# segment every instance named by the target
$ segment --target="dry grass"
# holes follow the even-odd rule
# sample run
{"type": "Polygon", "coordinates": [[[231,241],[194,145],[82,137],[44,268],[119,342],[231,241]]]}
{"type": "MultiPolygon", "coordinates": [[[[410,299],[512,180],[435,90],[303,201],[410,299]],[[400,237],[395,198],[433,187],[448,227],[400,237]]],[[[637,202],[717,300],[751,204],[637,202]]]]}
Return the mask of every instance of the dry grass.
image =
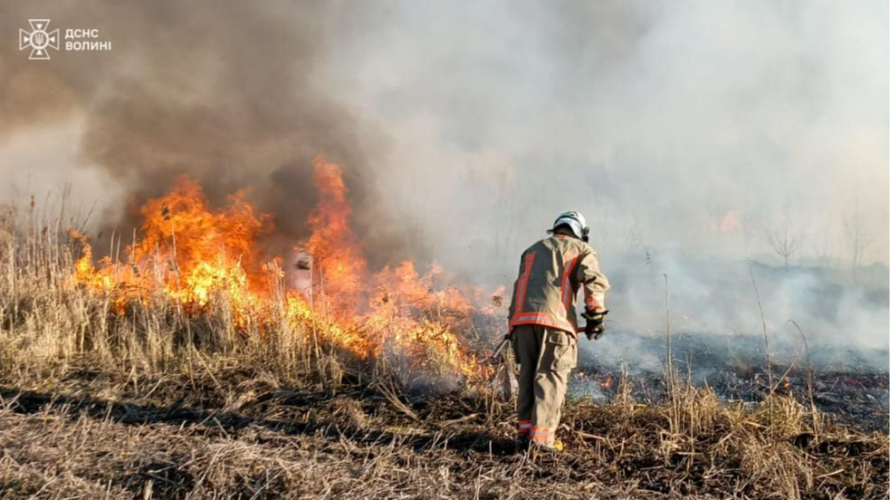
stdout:
{"type": "Polygon", "coordinates": [[[514,426],[512,406],[477,390],[425,396],[399,392],[399,374],[372,361],[361,362],[318,340],[309,329],[295,331],[272,314],[263,322],[236,328],[227,312],[225,295],[218,296],[207,314],[187,315],[165,296],[152,297],[150,307],[132,306],[124,316],[114,312],[114,303],[69,284],[77,244],[65,237],[61,218],[45,225],[33,210],[22,225],[12,212],[0,224],[0,458],[0,495],[4,498],[341,498],[368,497],[448,498],[666,498],[885,498],[888,491],[888,439],[885,433],[864,434],[823,421],[815,432],[813,412],[790,399],[776,396],[752,410],[720,404],[713,392],[675,383],[670,390],[672,405],[647,407],[634,402],[625,376],[618,397],[608,406],[575,401],[567,406],[561,432],[570,452],[534,462],[512,450],[514,426]]]}
{"type": "Polygon", "coordinates": [[[670,432],[670,409],[665,406],[645,406],[622,400],[604,406],[581,401],[568,404],[561,433],[570,451],[555,458],[534,461],[512,451],[514,424],[509,404],[487,408],[484,399],[456,394],[435,398],[401,395],[401,403],[411,411],[412,417],[383,394],[363,386],[343,386],[336,392],[318,385],[298,387],[284,383],[272,373],[249,373],[218,360],[208,360],[208,369],[150,379],[73,368],[65,378],[31,380],[30,392],[4,385],[0,409],[0,493],[9,498],[146,498],[272,498],[390,497],[441,498],[674,498],[685,495],[696,498],[885,498],[888,478],[888,437],[881,433],[867,435],[828,424],[818,436],[812,433],[802,407],[786,397],[750,411],[719,404],[710,391],[682,390],[681,433],[670,432]],[[764,409],[773,408],[772,424],[764,409]]]}
{"type": "MultiPolygon", "coordinates": [[[[372,374],[379,368],[372,362],[360,364],[347,353],[319,339],[310,324],[300,324],[297,329],[281,315],[286,305],[278,283],[270,283],[271,292],[279,304],[243,326],[234,323],[225,291],[221,291],[200,311],[186,312],[181,304],[163,292],[163,285],[144,303],[129,303],[123,315],[115,311],[118,305],[112,295],[101,296],[81,286],[73,285],[75,259],[80,256],[81,242],[69,236],[59,217],[50,223],[36,224],[47,217],[32,212],[24,225],[12,210],[0,217],[0,361],[4,374],[13,377],[49,376],[86,357],[99,369],[129,372],[136,376],[154,376],[169,373],[188,373],[202,366],[210,356],[224,356],[234,363],[276,373],[284,379],[295,382],[311,377],[331,385],[337,385],[346,376],[372,374]]],[[[153,262],[154,267],[140,272],[164,276],[159,262],[153,262]]]]}

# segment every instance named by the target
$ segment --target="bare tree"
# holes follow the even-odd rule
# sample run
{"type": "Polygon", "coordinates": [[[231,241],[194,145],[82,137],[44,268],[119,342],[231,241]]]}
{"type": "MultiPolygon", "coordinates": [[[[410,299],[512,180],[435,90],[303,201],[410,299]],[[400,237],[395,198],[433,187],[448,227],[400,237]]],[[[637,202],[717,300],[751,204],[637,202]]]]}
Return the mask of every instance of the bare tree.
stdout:
{"type": "Polygon", "coordinates": [[[784,265],[787,268],[791,259],[801,248],[803,241],[800,231],[796,228],[788,207],[785,207],[782,219],[778,225],[773,227],[767,231],[767,239],[769,244],[776,253],[783,259],[784,265]]]}
{"type": "Polygon", "coordinates": [[[852,210],[845,215],[844,220],[844,227],[846,235],[847,244],[849,247],[851,255],[851,270],[853,281],[857,282],[857,269],[861,265],[864,254],[874,241],[874,238],[867,226],[867,215],[862,211],[858,198],[854,203],[852,210]]]}

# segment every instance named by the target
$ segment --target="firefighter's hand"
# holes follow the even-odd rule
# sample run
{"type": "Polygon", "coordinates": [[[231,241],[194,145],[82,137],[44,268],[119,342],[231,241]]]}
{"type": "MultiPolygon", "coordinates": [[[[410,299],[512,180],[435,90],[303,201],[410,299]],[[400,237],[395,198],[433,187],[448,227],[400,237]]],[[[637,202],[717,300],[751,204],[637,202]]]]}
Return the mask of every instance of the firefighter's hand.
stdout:
{"type": "Polygon", "coordinates": [[[603,336],[605,330],[603,326],[592,328],[586,328],[585,331],[588,340],[597,340],[603,336]]]}
{"type": "Polygon", "coordinates": [[[604,316],[610,311],[606,310],[597,310],[593,311],[586,311],[583,315],[586,320],[585,333],[589,341],[590,340],[597,340],[603,336],[605,330],[604,323],[604,316]]]}

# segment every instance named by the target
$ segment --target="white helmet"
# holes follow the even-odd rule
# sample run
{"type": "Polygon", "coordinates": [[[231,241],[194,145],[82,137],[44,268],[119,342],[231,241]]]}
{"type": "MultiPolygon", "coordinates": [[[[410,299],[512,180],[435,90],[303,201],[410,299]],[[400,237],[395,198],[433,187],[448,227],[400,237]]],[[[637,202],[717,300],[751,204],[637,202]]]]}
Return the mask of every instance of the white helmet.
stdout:
{"type": "Polygon", "coordinates": [[[576,237],[586,242],[588,242],[589,228],[583,215],[576,211],[571,211],[560,214],[554,222],[552,229],[547,231],[548,233],[552,234],[557,227],[565,225],[569,227],[576,237]]]}

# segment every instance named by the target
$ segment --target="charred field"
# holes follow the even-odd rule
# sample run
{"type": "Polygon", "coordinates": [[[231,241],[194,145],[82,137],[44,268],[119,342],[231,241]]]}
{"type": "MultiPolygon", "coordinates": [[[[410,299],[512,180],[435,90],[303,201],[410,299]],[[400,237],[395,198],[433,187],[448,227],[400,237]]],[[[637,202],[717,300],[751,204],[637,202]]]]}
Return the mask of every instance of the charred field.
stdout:
{"type": "MultiPolygon", "coordinates": [[[[488,290],[468,284],[435,267],[422,275],[410,261],[372,271],[350,226],[351,209],[338,167],[318,159],[315,170],[319,201],[311,216],[312,235],[290,256],[273,259],[256,252],[268,221],[236,194],[225,208],[209,207],[198,185],[184,178],[165,196],[145,203],[140,236],[129,243],[113,239],[105,257],[94,255],[91,237],[73,220],[35,208],[4,213],[0,233],[0,497],[9,498],[884,498],[888,490],[887,372],[823,361],[819,350],[763,363],[763,349],[754,340],[694,335],[676,335],[669,369],[647,371],[592,354],[582,358],[559,431],[568,451],[556,456],[532,456],[514,451],[515,420],[509,356],[497,365],[485,361],[502,332],[503,289],[488,290]]],[[[664,338],[636,336],[636,348],[663,353],[664,338]]],[[[634,334],[613,332],[618,340],[634,334]]]]}
{"type": "MultiPolygon", "coordinates": [[[[775,379],[773,383],[773,393],[794,399],[832,417],[836,422],[861,430],[887,432],[890,395],[888,388],[888,372],[874,360],[888,357],[887,351],[877,352],[854,348],[841,349],[817,344],[811,347],[811,359],[808,365],[805,353],[786,348],[784,356],[773,355],[770,370],[775,379]]],[[[673,351],[676,370],[685,383],[695,387],[712,389],[721,402],[749,407],[757,406],[770,395],[769,375],[766,369],[763,341],[747,335],[737,336],[699,334],[678,335],[674,340],[673,351]]],[[[586,397],[596,402],[609,402],[613,400],[623,377],[627,377],[634,400],[651,404],[665,403],[666,392],[664,372],[624,364],[618,360],[599,355],[592,351],[583,351],[579,370],[575,373],[571,393],[578,397],[586,397]]],[[[629,332],[613,332],[611,340],[618,344],[627,344],[663,359],[664,339],[660,337],[643,336],[629,332]]]]}
{"type": "Polygon", "coordinates": [[[30,383],[7,378],[2,387],[0,487],[7,498],[198,498],[221,497],[259,498],[400,497],[425,498],[769,498],[884,498],[888,480],[888,446],[886,428],[869,432],[841,422],[819,409],[815,422],[809,406],[781,393],[756,405],[728,404],[708,389],[677,388],[675,402],[641,403],[632,396],[633,377],[618,385],[608,402],[593,403],[589,398],[574,399],[566,406],[561,434],[569,450],[556,458],[532,457],[513,451],[514,424],[512,406],[477,393],[454,392],[435,395],[394,391],[391,385],[345,379],[339,384],[288,382],[269,372],[253,372],[230,359],[203,362],[196,370],[151,377],[73,365],[30,383]]]}

